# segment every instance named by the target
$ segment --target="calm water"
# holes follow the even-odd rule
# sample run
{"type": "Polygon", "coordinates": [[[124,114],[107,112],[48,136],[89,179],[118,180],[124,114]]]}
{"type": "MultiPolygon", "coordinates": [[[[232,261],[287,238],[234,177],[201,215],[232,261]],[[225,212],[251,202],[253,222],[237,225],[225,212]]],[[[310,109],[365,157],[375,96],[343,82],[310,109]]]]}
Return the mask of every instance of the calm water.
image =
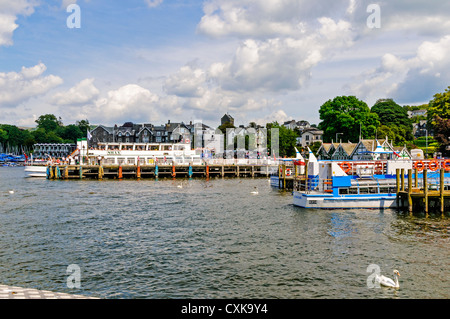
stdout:
{"type": "Polygon", "coordinates": [[[49,181],[45,179],[24,178],[23,168],[0,167],[0,284],[11,285],[108,298],[281,298],[285,299],[308,298],[450,298],[449,218],[416,216],[412,217],[392,211],[306,210],[292,206],[292,195],[271,188],[267,179],[227,179],[197,180],[49,181]],[[367,288],[367,267],[371,264],[379,265],[382,273],[391,277],[393,268],[401,272],[400,290],[367,288]],[[81,289],[67,288],[67,266],[77,264],[81,270],[81,289]],[[251,194],[255,186],[260,190],[258,195],[251,194]]]}

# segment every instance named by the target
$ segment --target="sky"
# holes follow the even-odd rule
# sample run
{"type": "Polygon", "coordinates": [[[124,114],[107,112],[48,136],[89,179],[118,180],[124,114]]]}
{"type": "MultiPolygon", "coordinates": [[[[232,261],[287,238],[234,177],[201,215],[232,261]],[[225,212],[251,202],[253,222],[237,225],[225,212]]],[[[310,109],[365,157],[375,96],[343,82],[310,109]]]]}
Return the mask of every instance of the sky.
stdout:
{"type": "Polygon", "coordinates": [[[399,105],[420,105],[429,102],[436,93],[444,92],[450,83],[450,0],[387,0],[383,1],[347,0],[130,0],[0,0],[0,123],[28,127],[36,126],[35,120],[42,114],[55,114],[67,125],[86,118],[90,123],[111,126],[127,122],[161,124],[172,122],[200,121],[213,127],[220,125],[220,119],[226,112],[233,116],[237,125],[253,122],[263,125],[271,121],[305,120],[318,125],[320,105],[337,96],[353,95],[372,106],[380,98],[393,98],[399,105]]]}

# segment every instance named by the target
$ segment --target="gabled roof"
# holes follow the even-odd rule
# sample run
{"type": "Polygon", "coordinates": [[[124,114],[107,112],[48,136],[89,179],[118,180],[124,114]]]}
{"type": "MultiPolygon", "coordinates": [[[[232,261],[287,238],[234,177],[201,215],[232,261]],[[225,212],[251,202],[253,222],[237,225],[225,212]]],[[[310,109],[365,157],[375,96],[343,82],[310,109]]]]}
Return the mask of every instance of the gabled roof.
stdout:
{"type": "Polygon", "coordinates": [[[357,145],[358,144],[355,144],[350,142],[348,143],[340,143],[338,147],[336,149],[332,156],[334,156],[335,153],[338,152],[339,149],[341,149],[349,156],[352,154],[355,149],[357,145]]]}
{"type": "Polygon", "coordinates": [[[103,125],[98,125],[98,126],[94,128],[91,132],[91,133],[96,130],[100,128],[104,129],[106,131],[110,134],[114,133],[113,132],[113,127],[107,127],[103,125]]]}

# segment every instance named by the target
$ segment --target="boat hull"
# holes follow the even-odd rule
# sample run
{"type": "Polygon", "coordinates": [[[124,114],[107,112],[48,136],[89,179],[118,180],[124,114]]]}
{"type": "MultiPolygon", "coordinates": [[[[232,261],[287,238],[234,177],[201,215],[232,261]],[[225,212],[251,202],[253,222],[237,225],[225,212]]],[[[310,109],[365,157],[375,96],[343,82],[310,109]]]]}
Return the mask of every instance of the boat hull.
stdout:
{"type": "Polygon", "coordinates": [[[25,175],[28,177],[44,177],[44,179],[47,175],[47,167],[45,166],[26,166],[24,172],[25,170],[25,175]]]}
{"type": "Polygon", "coordinates": [[[293,205],[304,208],[327,209],[389,209],[398,207],[397,206],[396,194],[384,194],[362,195],[335,196],[326,194],[310,194],[294,191],[293,194],[293,205]]]}

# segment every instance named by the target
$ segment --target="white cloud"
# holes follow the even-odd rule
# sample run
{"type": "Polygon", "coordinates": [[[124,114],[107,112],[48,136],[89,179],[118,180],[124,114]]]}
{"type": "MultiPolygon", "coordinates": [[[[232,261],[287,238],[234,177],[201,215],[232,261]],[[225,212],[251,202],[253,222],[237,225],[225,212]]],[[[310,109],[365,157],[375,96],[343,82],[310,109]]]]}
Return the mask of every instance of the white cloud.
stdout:
{"type": "Polygon", "coordinates": [[[181,68],[178,73],[171,76],[165,81],[164,88],[167,93],[171,95],[176,95],[182,97],[198,97],[202,96],[205,92],[205,88],[202,86],[205,84],[206,78],[205,72],[199,68],[193,68],[187,65],[181,68]]]}
{"type": "Polygon", "coordinates": [[[159,97],[148,90],[136,84],[128,84],[116,90],[112,90],[107,93],[107,97],[98,99],[95,103],[95,106],[92,110],[97,118],[103,118],[104,121],[109,122],[121,119],[122,118],[130,118],[130,120],[136,120],[140,121],[153,119],[159,117],[156,111],[156,104],[159,100],[159,97]]]}
{"type": "Polygon", "coordinates": [[[52,103],[59,105],[75,105],[84,104],[88,103],[98,96],[100,92],[93,83],[95,79],[87,79],[83,80],[76,85],[65,92],[59,92],[54,95],[52,99],[52,103]]]}
{"type": "Polygon", "coordinates": [[[362,73],[359,78],[353,82],[357,84],[348,85],[353,93],[364,98],[377,95],[380,97],[393,97],[408,103],[413,101],[427,96],[430,98],[439,90],[446,86],[450,80],[450,75],[441,71],[450,69],[450,34],[435,42],[425,41],[418,47],[415,55],[409,58],[401,58],[389,53],[384,55],[378,68],[362,73]]]}
{"type": "Polygon", "coordinates": [[[148,7],[153,8],[158,6],[164,1],[162,0],[145,0],[146,4],[147,2],[148,7]]]}
{"type": "Polygon", "coordinates": [[[21,72],[16,72],[0,73],[0,106],[7,107],[14,107],[23,102],[33,97],[36,97],[45,94],[53,88],[63,83],[63,81],[60,77],[52,75],[44,76],[42,74],[46,71],[46,67],[42,62],[37,65],[29,68],[22,67],[21,72]]]}
{"type": "Polygon", "coordinates": [[[19,27],[16,23],[17,17],[18,15],[22,15],[26,16],[31,15],[34,11],[34,7],[38,5],[37,1],[33,0],[17,0],[13,1],[7,0],[0,0],[0,46],[9,46],[13,44],[12,36],[14,31],[19,27]]]}

